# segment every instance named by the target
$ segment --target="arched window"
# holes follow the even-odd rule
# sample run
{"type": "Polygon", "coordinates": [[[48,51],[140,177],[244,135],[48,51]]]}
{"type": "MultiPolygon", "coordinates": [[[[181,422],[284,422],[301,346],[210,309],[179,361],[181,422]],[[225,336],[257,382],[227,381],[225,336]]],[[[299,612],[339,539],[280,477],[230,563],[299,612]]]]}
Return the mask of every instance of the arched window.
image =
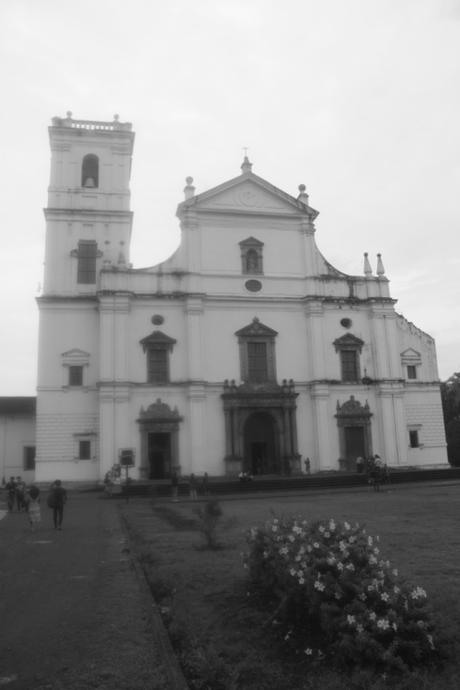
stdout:
{"type": "Polygon", "coordinates": [[[242,274],[263,274],[263,243],[252,237],[251,237],[239,243],[241,252],[242,268],[242,274]]]}
{"type": "Polygon", "coordinates": [[[82,187],[96,188],[100,185],[98,184],[99,164],[99,160],[97,156],[93,154],[88,154],[83,158],[82,165],[82,179],[81,183],[82,187]]]}

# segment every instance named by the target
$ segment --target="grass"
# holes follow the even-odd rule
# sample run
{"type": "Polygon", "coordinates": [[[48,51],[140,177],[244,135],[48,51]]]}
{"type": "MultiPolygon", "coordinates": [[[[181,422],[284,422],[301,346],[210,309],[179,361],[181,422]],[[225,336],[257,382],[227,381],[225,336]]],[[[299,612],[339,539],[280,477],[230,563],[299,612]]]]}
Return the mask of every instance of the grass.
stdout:
{"type": "Polygon", "coordinates": [[[378,690],[389,687],[401,690],[448,690],[457,688],[460,669],[460,576],[459,484],[451,483],[427,485],[398,485],[376,494],[363,489],[340,490],[325,492],[306,492],[299,496],[270,496],[221,501],[223,527],[218,534],[220,550],[205,549],[195,503],[185,500],[179,503],[134,499],[122,507],[149,583],[191,688],[197,690],[326,690],[378,690]],[[311,520],[331,518],[361,523],[371,535],[379,535],[382,558],[388,558],[404,577],[426,590],[435,612],[438,629],[444,637],[448,656],[444,670],[436,673],[418,672],[397,684],[356,672],[352,677],[344,677],[330,670],[307,671],[302,660],[286,658],[270,626],[265,626],[270,614],[255,607],[248,596],[241,554],[246,549],[245,534],[247,529],[270,518],[272,514],[300,514],[311,520]]]}

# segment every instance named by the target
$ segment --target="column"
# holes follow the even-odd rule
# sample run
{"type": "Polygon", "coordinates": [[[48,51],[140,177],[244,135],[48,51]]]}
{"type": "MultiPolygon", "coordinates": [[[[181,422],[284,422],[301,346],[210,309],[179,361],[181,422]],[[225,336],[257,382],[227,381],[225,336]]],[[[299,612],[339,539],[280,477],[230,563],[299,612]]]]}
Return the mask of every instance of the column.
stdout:
{"type": "Polygon", "coordinates": [[[329,403],[330,395],[328,385],[317,384],[312,387],[312,396],[315,415],[316,436],[315,440],[316,450],[316,456],[313,461],[313,466],[316,471],[325,470],[337,469],[337,463],[333,460],[332,453],[331,432],[332,426],[335,421],[329,414],[329,403]]]}
{"type": "Polygon", "coordinates": [[[318,301],[312,301],[305,304],[305,308],[307,335],[309,365],[309,380],[316,380],[326,378],[324,351],[323,322],[324,311],[322,302],[318,301]]]}

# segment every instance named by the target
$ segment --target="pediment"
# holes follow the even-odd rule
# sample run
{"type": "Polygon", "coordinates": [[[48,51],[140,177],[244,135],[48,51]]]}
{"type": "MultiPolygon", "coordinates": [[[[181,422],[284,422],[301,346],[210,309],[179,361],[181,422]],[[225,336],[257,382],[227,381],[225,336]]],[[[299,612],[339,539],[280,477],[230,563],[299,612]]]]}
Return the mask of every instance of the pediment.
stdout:
{"type": "Polygon", "coordinates": [[[421,353],[412,348],[409,348],[407,349],[401,353],[401,359],[403,363],[416,363],[421,361],[421,353]]]}
{"type": "Polygon", "coordinates": [[[286,216],[291,215],[295,216],[304,215],[313,220],[319,213],[302,202],[279,189],[252,173],[243,175],[187,200],[178,206],[178,216],[184,207],[191,206],[198,210],[209,211],[261,213],[286,216]]]}
{"type": "Polygon", "coordinates": [[[149,335],[142,339],[140,342],[145,351],[149,347],[159,347],[168,349],[172,349],[173,346],[177,341],[158,330],[155,330],[149,335]]]}
{"type": "Polygon", "coordinates": [[[73,348],[73,349],[63,352],[61,356],[66,358],[81,357],[88,358],[91,354],[87,352],[77,348],[73,348]]]}
{"type": "Polygon", "coordinates": [[[361,351],[364,341],[350,333],[348,333],[335,340],[333,344],[334,344],[336,351],[343,349],[356,349],[361,351]]]}
{"type": "Polygon", "coordinates": [[[257,317],[254,317],[252,323],[243,328],[239,330],[234,334],[241,338],[255,337],[259,338],[268,338],[272,339],[278,334],[276,331],[261,323],[257,317]]]}

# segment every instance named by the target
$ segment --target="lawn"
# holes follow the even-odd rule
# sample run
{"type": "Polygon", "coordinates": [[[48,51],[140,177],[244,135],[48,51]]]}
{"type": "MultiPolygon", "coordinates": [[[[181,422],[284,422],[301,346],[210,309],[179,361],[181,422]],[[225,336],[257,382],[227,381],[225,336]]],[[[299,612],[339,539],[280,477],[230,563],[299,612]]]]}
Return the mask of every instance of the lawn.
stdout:
{"type": "Polygon", "coordinates": [[[230,498],[221,499],[220,504],[223,510],[218,536],[222,548],[215,550],[206,549],[196,510],[203,502],[155,500],[136,498],[121,506],[142,565],[191,688],[198,690],[339,690],[391,688],[445,690],[457,688],[460,665],[460,533],[458,526],[460,484],[439,483],[428,486],[419,484],[393,486],[376,493],[363,489],[305,492],[301,495],[230,498]],[[287,657],[269,620],[269,613],[259,609],[248,595],[241,555],[246,548],[245,532],[252,526],[261,524],[274,514],[281,515],[301,515],[309,520],[333,518],[337,521],[359,522],[371,535],[379,535],[382,558],[388,558],[401,575],[426,590],[434,610],[438,629],[445,638],[448,655],[444,670],[433,673],[421,671],[399,683],[376,677],[370,678],[357,672],[351,677],[344,677],[326,668],[309,670],[305,660],[287,657]]]}

